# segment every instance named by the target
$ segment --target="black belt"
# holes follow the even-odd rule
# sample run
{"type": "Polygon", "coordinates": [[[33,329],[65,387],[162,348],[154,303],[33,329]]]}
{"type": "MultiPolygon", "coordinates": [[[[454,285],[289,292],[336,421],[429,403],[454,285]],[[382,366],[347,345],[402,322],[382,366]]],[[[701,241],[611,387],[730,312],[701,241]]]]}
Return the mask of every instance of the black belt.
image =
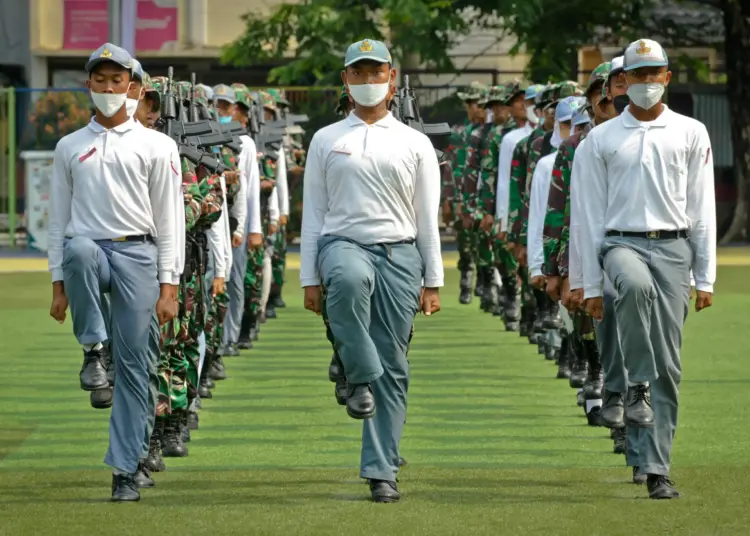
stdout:
{"type": "Polygon", "coordinates": [[[114,242],[153,242],[153,237],[149,234],[145,235],[132,235],[110,239],[114,242]]]}
{"type": "Polygon", "coordinates": [[[620,231],[611,230],[606,232],[607,237],[615,236],[635,238],[654,239],[667,239],[688,238],[688,232],[685,230],[673,230],[651,231],[642,232],[620,231]]]}

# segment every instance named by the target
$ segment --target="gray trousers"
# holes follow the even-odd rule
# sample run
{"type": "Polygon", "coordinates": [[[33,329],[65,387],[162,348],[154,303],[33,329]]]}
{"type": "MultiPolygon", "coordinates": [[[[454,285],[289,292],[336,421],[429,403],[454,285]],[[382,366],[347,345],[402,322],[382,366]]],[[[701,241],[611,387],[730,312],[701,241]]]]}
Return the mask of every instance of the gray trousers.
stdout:
{"type": "Polygon", "coordinates": [[[634,455],[638,463],[632,463],[629,454],[628,464],[639,465],[642,471],[649,474],[669,475],[671,450],[678,419],[678,403],[681,374],[680,352],[682,341],[682,329],[688,313],[690,286],[689,272],[692,259],[692,251],[686,239],[665,240],[618,237],[609,237],[604,240],[601,251],[602,266],[617,292],[614,307],[629,382],[650,382],[655,424],[654,428],[629,431],[633,438],[634,455]]]}
{"type": "Polygon", "coordinates": [[[605,275],[603,296],[604,308],[604,316],[602,321],[596,323],[596,333],[599,350],[604,372],[604,386],[607,392],[625,394],[627,391],[627,372],[625,368],[624,357],[620,345],[615,305],[617,294],[610,280],[605,275]]]}
{"type": "Polygon", "coordinates": [[[159,293],[157,266],[157,250],[154,243],[95,241],[82,236],[65,240],[63,263],[64,283],[70,306],[74,332],[80,344],[95,344],[108,339],[107,326],[111,315],[111,345],[116,377],[110,421],[110,443],[104,462],[124,472],[134,473],[152,432],[154,410],[151,381],[155,383],[158,352],[154,351],[154,328],[158,331],[154,310],[159,293]],[[110,314],[102,306],[103,293],[109,293],[110,314]]]}
{"type": "Polygon", "coordinates": [[[370,384],[375,397],[376,413],[374,417],[363,421],[360,477],[393,481],[398,471],[399,445],[406,414],[406,400],[409,382],[409,367],[406,355],[411,328],[419,306],[423,269],[423,261],[416,247],[411,244],[376,245],[366,246],[335,236],[323,236],[319,241],[319,268],[327,294],[326,311],[335,342],[350,384],[370,384]]]}
{"type": "Polygon", "coordinates": [[[238,341],[244,308],[245,292],[244,281],[248,257],[247,244],[243,242],[241,246],[233,249],[231,276],[227,283],[228,305],[224,323],[224,344],[234,343],[238,341]]]}

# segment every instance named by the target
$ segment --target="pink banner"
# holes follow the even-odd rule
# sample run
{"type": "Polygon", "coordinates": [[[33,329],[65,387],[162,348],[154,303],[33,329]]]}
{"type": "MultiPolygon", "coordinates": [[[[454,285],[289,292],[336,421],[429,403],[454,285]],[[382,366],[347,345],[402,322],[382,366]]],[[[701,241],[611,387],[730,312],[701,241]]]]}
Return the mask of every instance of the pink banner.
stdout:
{"type": "MultiPolygon", "coordinates": [[[[108,40],[108,0],[64,0],[64,29],[63,50],[93,50],[108,40]]],[[[138,0],[135,44],[137,52],[161,50],[165,44],[178,41],[178,9],[175,0],[138,0]]]]}

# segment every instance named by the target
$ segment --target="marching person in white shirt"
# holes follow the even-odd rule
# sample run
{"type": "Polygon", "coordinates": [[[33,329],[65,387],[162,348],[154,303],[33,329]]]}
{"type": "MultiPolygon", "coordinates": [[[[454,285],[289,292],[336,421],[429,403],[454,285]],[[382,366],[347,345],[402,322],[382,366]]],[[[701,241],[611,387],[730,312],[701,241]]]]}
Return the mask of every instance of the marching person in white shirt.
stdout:
{"type": "Polygon", "coordinates": [[[640,428],[638,442],[640,469],[646,474],[650,498],[667,499],[680,497],[669,477],[671,449],[677,423],[682,329],[689,307],[691,266],[696,284],[696,312],[711,306],[716,270],[716,225],[713,164],[710,141],[705,126],[697,121],[671,111],[660,101],[671,76],[665,51],[656,41],[643,39],[630,44],[623,55],[630,105],[620,116],[591,131],[587,139],[588,151],[578,183],[581,206],[585,208],[580,247],[587,311],[599,320],[603,315],[602,286],[605,272],[617,292],[614,308],[628,376],[628,389],[624,420],[629,428],[640,428]]]}
{"type": "Polygon", "coordinates": [[[440,310],[439,289],[444,284],[438,225],[440,174],[437,158],[429,138],[396,120],[388,111],[386,101],[396,75],[385,43],[365,39],[348,47],[342,77],[356,107],[346,119],[317,131],[311,142],[304,180],[301,258],[301,283],[305,290],[305,308],[322,314],[322,284],[326,291],[326,312],[348,381],[347,414],[363,421],[360,477],[368,479],[374,502],[394,502],[401,499],[395,482],[399,464],[399,445],[405,419],[409,371],[406,353],[414,317],[420,309],[428,316],[440,310]]]}
{"type": "Polygon", "coordinates": [[[88,126],[64,137],[56,146],[50,198],[49,265],[53,282],[53,299],[50,313],[60,324],[64,321],[69,303],[73,320],[73,330],[87,357],[102,349],[102,343],[108,339],[107,320],[101,306],[101,293],[109,292],[111,301],[112,345],[116,377],[113,407],[110,422],[110,442],[105,462],[114,468],[112,501],[138,501],[140,497],[135,479],[149,431],[149,372],[155,368],[155,354],[149,350],[149,335],[155,311],[161,324],[176,315],[175,289],[172,285],[175,260],[175,199],[179,182],[176,144],[169,152],[157,133],[149,131],[128,117],[125,103],[132,76],[132,57],[124,50],[106,43],[92,54],[86,66],[89,77],[88,83],[97,113],[88,126]]]}

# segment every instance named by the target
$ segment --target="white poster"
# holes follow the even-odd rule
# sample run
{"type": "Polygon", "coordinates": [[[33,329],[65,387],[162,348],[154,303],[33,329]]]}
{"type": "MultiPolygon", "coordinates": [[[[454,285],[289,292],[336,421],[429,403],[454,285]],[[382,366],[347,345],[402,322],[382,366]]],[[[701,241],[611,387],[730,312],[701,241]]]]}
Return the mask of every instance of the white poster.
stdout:
{"type": "Polygon", "coordinates": [[[25,218],[28,235],[27,243],[28,247],[41,251],[47,251],[48,237],[49,204],[50,184],[52,176],[54,151],[23,151],[20,156],[25,162],[25,218]]]}

